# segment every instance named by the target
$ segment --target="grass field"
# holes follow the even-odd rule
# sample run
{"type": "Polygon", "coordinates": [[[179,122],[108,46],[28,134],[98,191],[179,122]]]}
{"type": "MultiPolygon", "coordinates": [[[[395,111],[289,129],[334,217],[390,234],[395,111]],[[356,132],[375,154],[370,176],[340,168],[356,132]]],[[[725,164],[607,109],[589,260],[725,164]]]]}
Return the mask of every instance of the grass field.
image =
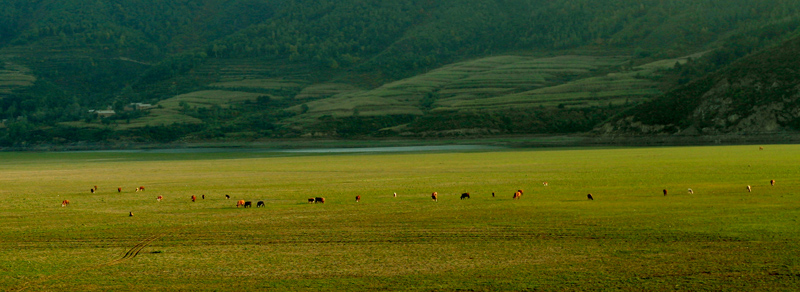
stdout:
{"type": "Polygon", "coordinates": [[[800,227],[800,170],[795,163],[800,154],[800,145],[767,145],[761,151],[755,146],[654,148],[516,150],[484,152],[305,155],[281,153],[0,153],[0,287],[8,291],[212,291],[216,290],[331,291],[395,290],[414,291],[521,291],[532,290],[739,291],[800,289],[800,227]],[[235,208],[237,199],[266,202],[266,208],[235,208]],[[326,204],[306,204],[307,197],[325,196],[326,204]],[[526,191],[520,200],[510,199],[517,188],[526,191]],[[461,192],[471,192],[471,200],[459,200],[461,192]],[[438,203],[428,197],[434,190],[440,194],[438,203]],[[63,198],[72,201],[66,209],[59,206],[63,198]],[[139,185],[147,187],[145,192],[132,191],[139,185]],[[96,184],[98,193],[88,192],[96,184]]]}

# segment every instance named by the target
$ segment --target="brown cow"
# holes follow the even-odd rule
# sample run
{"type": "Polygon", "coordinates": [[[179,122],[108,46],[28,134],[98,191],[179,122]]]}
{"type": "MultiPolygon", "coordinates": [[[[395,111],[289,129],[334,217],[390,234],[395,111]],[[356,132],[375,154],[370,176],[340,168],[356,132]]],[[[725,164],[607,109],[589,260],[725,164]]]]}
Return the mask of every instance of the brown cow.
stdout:
{"type": "Polygon", "coordinates": [[[95,185],[94,188],[95,192],[96,190],[97,192],[98,186],[95,185]]]}
{"type": "Polygon", "coordinates": [[[360,202],[361,196],[359,195],[357,195],[355,199],[356,199],[356,202],[360,202]]]}
{"type": "Polygon", "coordinates": [[[262,201],[258,201],[257,204],[257,208],[260,207],[265,207],[265,203],[262,201]]]}
{"type": "Polygon", "coordinates": [[[69,205],[70,203],[70,201],[65,199],[65,200],[62,201],[62,207],[65,207],[69,205]]]}
{"type": "Polygon", "coordinates": [[[750,185],[749,184],[746,188],[748,192],[751,192],[752,190],[750,185]]]}
{"type": "Polygon", "coordinates": [[[549,186],[549,183],[545,181],[544,183],[543,181],[543,186],[549,186]]]}
{"type": "Polygon", "coordinates": [[[252,207],[252,203],[251,201],[248,201],[244,202],[244,208],[252,207]]]}
{"type": "Polygon", "coordinates": [[[164,197],[160,195],[157,197],[157,201],[159,201],[160,202],[163,198],[164,197]]]}
{"type": "Polygon", "coordinates": [[[431,196],[432,200],[437,201],[438,201],[438,194],[437,192],[433,192],[431,196]]]}
{"type": "Polygon", "coordinates": [[[513,198],[514,199],[519,199],[521,197],[521,193],[518,191],[514,193],[513,198]]]}
{"type": "Polygon", "coordinates": [[[759,150],[763,150],[764,148],[763,147],[759,147],[759,150]]]}
{"type": "Polygon", "coordinates": [[[588,200],[593,200],[593,197],[591,193],[590,192],[587,196],[588,200]]]}
{"type": "Polygon", "coordinates": [[[667,196],[668,192],[667,189],[663,189],[663,195],[666,196],[667,196]]]}
{"type": "Polygon", "coordinates": [[[137,188],[136,191],[136,192],[140,191],[144,191],[145,189],[145,187],[141,186],[137,188]]]}
{"type": "Polygon", "coordinates": [[[466,198],[468,199],[470,198],[470,194],[468,193],[462,193],[461,197],[460,199],[462,200],[466,198]]]}
{"type": "Polygon", "coordinates": [[[238,201],[237,202],[237,208],[241,206],[244,206],[245,202],[244,200],[240,200],[238,201]]]}
{"type": "Polygon", "coordinates": [[[193,195],[191,197],[192,202],[195,202],[196,201],[196,197],[197,196],[193,195]]]}
{"type": "Polygon", "coordinates": [[[314,203],[315,201],[315,199],[313,198],[308,198],[308,203],[314,203]]]}
{"type": "Polygon", "coordinates": [[[323,197],[315,197],[314,199],[314,203],[325,203],[325,198],[323,197]]]}
{"type": "Polygon", "coordinates": [[[772,186],[776,185],[775,184],[775,180],[774,179],[770,180],[771,187],[772,186]]]}

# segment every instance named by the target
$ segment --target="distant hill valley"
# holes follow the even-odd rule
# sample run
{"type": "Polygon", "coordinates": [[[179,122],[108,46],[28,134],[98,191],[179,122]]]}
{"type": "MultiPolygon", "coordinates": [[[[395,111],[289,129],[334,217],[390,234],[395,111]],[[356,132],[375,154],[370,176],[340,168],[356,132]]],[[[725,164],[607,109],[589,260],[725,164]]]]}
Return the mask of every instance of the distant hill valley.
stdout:
{"type": "Polygon", "coordinates": [[[7,0],[0,4],[0,148],[23,148],[36,145],[117,144],[192,142],[248,142],[281,139],[437,139],[457,137],[497,137],[509,135],[557,135],[675,137],[800,133],[799,69],[800,61],[800,6],[797,1],[635,0],[519,0],[395,1],[319,0],[141,1],[7,0]]]}

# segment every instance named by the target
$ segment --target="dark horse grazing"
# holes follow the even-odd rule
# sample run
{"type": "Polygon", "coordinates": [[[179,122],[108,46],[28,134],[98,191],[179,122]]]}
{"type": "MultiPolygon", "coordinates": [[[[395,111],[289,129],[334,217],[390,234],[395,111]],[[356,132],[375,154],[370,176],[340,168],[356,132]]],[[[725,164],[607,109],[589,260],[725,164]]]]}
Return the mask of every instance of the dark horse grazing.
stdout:
{"type": "Polygon", "coordinates": [[[470,198],[470,194],[468,193],[463,193],[460,198],[461,200],[462,198],[462,200],[466,198],[468,199],[470,198]]]}
{"type": "Polygon", "coordinates": [[[265,205],[263,201],[258,201],[257,204],[257,208],[260,207],[265,207],[265,205]]]}

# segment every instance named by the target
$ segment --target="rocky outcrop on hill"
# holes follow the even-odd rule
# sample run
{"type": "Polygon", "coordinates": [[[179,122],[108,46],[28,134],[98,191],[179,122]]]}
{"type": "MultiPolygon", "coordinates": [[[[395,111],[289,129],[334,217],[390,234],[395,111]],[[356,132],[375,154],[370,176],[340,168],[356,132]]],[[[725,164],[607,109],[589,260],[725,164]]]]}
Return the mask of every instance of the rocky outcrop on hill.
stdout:
{"type": "Polygon", "coordinates": [[[631,135],[678,135],[685,136],[708,135],[728,135],[733,134],[750,135],[800,131],[800,38],[796,38],[778,47],[769,49],[745,58],[719,71],[630,110],[595,129],[595,132],[606,135],[622,134],[631,135]]]}

